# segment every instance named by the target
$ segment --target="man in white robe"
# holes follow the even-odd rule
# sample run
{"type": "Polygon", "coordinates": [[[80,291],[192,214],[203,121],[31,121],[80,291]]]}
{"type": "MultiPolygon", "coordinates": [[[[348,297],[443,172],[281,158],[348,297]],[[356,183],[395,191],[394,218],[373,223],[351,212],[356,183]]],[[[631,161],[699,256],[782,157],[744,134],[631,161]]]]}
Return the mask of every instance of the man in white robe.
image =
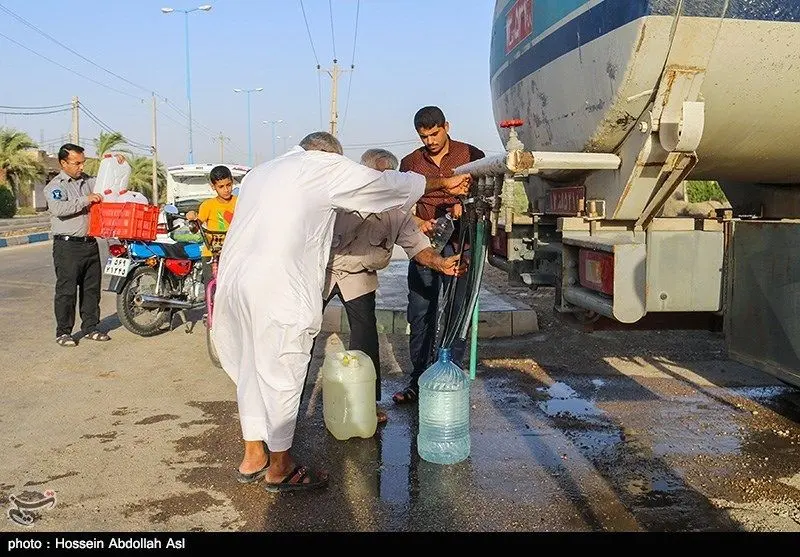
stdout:
{"type": "Polygon", "coordinates": [[[396,208],[410,209],[422,194],[440,190],[455,196],[467,194],[470,177],[427,178],[415,173],[379,172],[345,158],[339,141],[327,132],[314,132],[302,140],[300,145],[278,158],[254,168],[243,181],[235,215],[227,234],[217,276],[212,336],[222,366],[236,384],[239,413],[245,449],[238,473],[239,482],[248,483],[264,478],[266,490],[273,491],[322,487],[327,484],[327,475],[296,464],[290,453],[300,401],[314,339],[322,323],[322,293],[337,208],[374,214],[396,208]]]}

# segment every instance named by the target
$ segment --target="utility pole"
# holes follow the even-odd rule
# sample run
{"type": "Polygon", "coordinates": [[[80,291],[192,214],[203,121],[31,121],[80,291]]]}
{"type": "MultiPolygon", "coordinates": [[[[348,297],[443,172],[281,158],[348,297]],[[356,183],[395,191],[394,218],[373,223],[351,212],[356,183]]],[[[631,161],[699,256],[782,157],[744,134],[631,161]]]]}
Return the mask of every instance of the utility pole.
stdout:
{"type": "Polygon", "coordinates": [[[329,75],[332,80],[330,114],[330,133],[335,136],[337,135],[338,119],[337,101],[338,87],[338,80],[342,73],[345,73],[354,69],[351,65],[350,70],[342,70],[339,68],[337,59],[333,59],[333,68],[329,70],[323,70],[318,65],[318,70],[323,71],[329,75]]]}
{"type": "Polygon", "coordinates": [[[224,163],[224,142],[230,140],[230,138],[226,136],[225,137],[221,131],[219,135],[216,139],[216,141],[219,141],[220,153],[219,163],[224,163]]]}
{"type": "Polygon", "coordinates": [[[76,145],[80,145],[79,126],[79,100],[77,96],[72,97],[72,115],[70,137],[70,142],[76,145]]]}
{"type": "Polygon", "coordinates": [[[159,202],[158,191],[158,167],[157,130],[157,120],[156,116],[157,112],[156,103],[156,98],[155,93],[152,93],[152,175],[152,188],[153,204],[157,206],[159,202]]]}

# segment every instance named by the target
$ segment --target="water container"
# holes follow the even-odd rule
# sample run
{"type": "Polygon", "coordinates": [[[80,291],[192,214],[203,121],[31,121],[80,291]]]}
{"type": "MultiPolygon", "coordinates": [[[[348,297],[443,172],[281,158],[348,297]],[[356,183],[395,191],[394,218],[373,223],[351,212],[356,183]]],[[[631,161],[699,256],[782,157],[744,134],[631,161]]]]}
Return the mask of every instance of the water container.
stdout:
{"type": "Polygon", "coordinates": [[[123,203],[128,202],[144,204],[149,204],[149,200],[145,195],[141,193],[136,191],[127,190],[121,192],[117,200],[117,202],[123,203]]]}
{"type": "Polygon", "coordinates": [[[448,212],[447,214],[437,219],[431,235],[431,245],[437,252],[441,253],[444,247],[450,239],[454,231],[454,223],[451,215],[448,212]]]}
{"type": "Polygon", "coordinates": [[[442,348],[439,352],[439,358],[419,377],[419,430],[417,440],[418,453],[423,460],[438,464],[453,464],[468,458],[470,451],[469,415],[469,379],[462,369],[451,361],[451,353],[449,348],[442,348]]]}
{"type": "Polygon", "coordinates": [[[120,202],[119,197],[126,192],[131,172],[131,168],[127,161],[118,162],[116,156],[106,153],[100,163],[98,173],[94,188],[94,192],[103,196],[103,201],[108,202],[120,202]]]}
{"type": "Polygon", "coordinates": [[[362,351],[327,352],[321,371],[323,380],[323,414],[326,427],[337,440],[344,440],[354,437],[370,438],[375,434],[377,427],[376,402],[375,395],[376,373],[371,358],[362,351]]]}

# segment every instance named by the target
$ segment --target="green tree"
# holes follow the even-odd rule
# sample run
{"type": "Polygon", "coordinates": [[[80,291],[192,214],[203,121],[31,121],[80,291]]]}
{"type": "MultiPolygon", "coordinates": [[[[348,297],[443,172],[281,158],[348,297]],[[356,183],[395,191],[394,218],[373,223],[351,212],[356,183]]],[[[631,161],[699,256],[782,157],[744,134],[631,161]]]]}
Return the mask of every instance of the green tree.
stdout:
{"type": "Polygon", "coordinates": [[[84,171],[88,176],[96,176],[99,170],[99,164],[105,154],[112,152],[125,154],[129,156],[131,153],[126,139],[122,133],[118,132],[107,132],[101,131],[98,137],[93,140],[96,154],[96,158],[87,158],[84,171]]]}
{"type": "Polygon", "coordinates": [[[105,154],[113,151],[128,154],[130,154],[130,149],[127,148],[128,144],[126,139],[121,132],[105,132],[101,131],[98,137],[93,140],[97,157],[102,158],[105,154]]]}
{"type": "Polygon", "coordinates": [[[717,201],[723,203],[728,202],[722,190],[716,181],[689,181],[686,186],[688,201],[694,203],[709,201],[717,201]]]}
{"type": "Polygon", "coordinates": [[[0,169],[5,171],[6,180],[17,204],[21,192],[28,194],[33,185],[37,180],[42,179],[45,173],[44,167],[38,156],[37,144],[26,133],[10,128],[0,128],[0,169]]]}
{"type": "MultiPolygon", "coordinates": [[[[131,174],[128,185],[128,189],[142,193],[152,201],[152,158],[143,156],[132,156],[128,158],[131,169],[131,174]]],[[[159,161],[157,168],[157,178],[159,194],[159,203],[164,203],[166,199],[166,170],[163,164],[159,161]]]]}
{"type": "Polygon", "coordinates": [[[13,194],[7,187],[0,185],[0,218],[11,218],[17,213],[17,204],[13,194]]]}

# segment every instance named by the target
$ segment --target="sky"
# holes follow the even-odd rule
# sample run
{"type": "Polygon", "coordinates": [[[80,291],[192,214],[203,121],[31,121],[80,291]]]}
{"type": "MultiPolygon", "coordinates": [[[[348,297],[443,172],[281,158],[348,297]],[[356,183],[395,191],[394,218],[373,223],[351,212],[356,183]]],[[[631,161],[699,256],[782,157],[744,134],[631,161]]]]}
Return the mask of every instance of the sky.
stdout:
{"type": "MultiPolygon", "coordinates": [[[[224,162],[247,164],[249,159],[247,95],[232,89],[265,89],[250,94],[250,131],[254,164],[273,157],[272,126],[262,121],[284,120],[275,127],[275,154],[280,154],[309,132],[329,129],[332,77],[316,68],[331,69],[335,56],[343,72],[338,81],[339,136],[347,156],[357,159],[367,147],[386,147],[400,158],[420,145],[413,127],[413,115],[421,106],[440,105],[451,125],[451,137],[474,144],[488,153],[501,152],[503,146],[494,122],[489,84],[489,48],[494,0],[211,0],[212,9],[188,14],[194,162],[221,162],[219,134],[223,134],[224,162]]],[[[152,92],[156,92],[159,158],[169,166],[187,162],[188,150],[185,14],[163,14],[159,8],[192,9],[204,2],[161,0],[0,0],[0,72],[0,112],[0,125],[17,128],[52,150],[69,137],[71,112],[25,115],[17,113],[58,111],[76,95],[85,111],[80,111],[80,142],[93,154],[93,140],[103,128],[119,131],[139,146],[152,145],[152,92]],[[22,109],[18,107],[56,107],[51,109],[22,109]]]]}

